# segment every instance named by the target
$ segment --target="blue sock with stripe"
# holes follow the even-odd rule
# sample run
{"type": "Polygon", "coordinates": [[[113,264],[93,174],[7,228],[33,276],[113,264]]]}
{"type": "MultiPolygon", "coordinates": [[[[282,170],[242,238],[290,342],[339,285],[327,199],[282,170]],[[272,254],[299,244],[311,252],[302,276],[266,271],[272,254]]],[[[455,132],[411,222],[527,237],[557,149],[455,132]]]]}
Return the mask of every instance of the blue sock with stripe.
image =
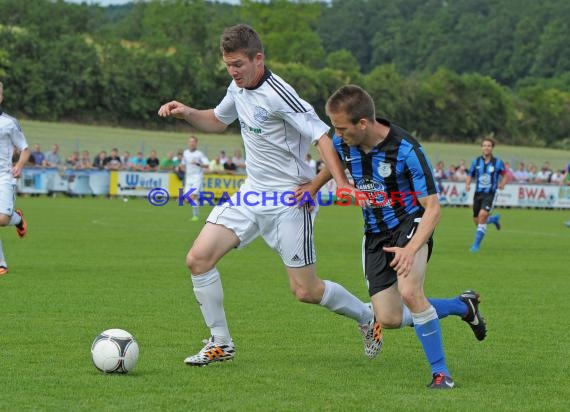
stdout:
{"type": "Polygon", "coordinates": [[[434,307],[430,306],[426,311],[419,313],[412,313],[415,332],[423,348],[426,357],[431,366],[432,374],[443,372],[447,376],[451,376],[447,367],[444,353],[442,336],[438,316],[434,307]]]}
{"type": "Polygon", "coordinates": [[[479,224],[477,227],[474,240],[473,247],[478,249],[486,233],[487,225],[485,224],[479,224]]]}

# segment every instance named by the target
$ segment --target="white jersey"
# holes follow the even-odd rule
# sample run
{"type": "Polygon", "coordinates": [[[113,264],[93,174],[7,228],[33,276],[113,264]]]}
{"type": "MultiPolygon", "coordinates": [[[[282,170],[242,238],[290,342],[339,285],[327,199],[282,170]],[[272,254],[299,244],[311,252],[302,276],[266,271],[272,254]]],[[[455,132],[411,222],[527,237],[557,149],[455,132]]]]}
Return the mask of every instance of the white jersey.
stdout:
{"type": "Polygon", "coordinates": [[[295,90],[278,76],[266,69],[264,76],[257,87],[250,89],[240,88],[232,81],[224,98],[214,110],[215,116],[223,123],[228,125],[239,118],[246,155],[246,169],[249,186],[255,190],[286,191],[294,189],[297,185],[311,181],[315,173],[304,161],[311,144],[315,144],[320,138],[328,132],[329,128],[318,116],[311,105],[299,97],[295,90]]]}
{"type": "Polygon", "coordinates": [[[209,165],[209,161],[207,157],[199,150],[190,151],[189,149],[185,149],[183,153],[181,164],[185,167],[187,177],[203,177],[204,167],[209,165]]]}
{"type": "Polygon", "coordinates": [[[14,118],[0,111],[0,183],[5,183],[16,184],[16,180],[12,175],[12,170],[13,164],[12,159],[14,151],[14,147],[21,151],[29,147],[19,124],[19,122],[14,118]]]}

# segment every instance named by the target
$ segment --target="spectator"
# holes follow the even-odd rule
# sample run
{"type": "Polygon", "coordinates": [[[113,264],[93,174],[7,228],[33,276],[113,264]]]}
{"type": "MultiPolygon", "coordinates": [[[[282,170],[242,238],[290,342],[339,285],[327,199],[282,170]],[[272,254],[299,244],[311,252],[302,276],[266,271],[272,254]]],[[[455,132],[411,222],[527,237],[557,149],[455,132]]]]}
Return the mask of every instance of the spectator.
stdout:
{"type": "Polygon", "coordinates": [[[438,188],[438,189],[441,193],[443,189],[442,183],[442,180],[446,179],[447,176],[444,167],[444,163],[443,161],[439,161],[433,169],[433,176],[437,184],[438,188]]]}
{"type": "Polygon", "coordinates": [[[105,168],[109,170],[118,170],[121,168],[122,164],[120,156],[118,154],[118,149],[114,148],[113,148],[110,155],[105,161],[105,168]]]}
{"type": "Polygon", "coordinates": [[[41,151],[41,149],[39,144],[34,144],[33,149],[32,153],[31,151],[29,162],[33,161],[33,165],[38,166],[43,166],[45,160],[45,156],[41,151]]]}
{"type": "Polygon", "coordinates": [[[90,157],[89,151],[85,150],[82,152],[82,156],[80,160],[80,163],[78,168],[83,169],[89,169],[93,167],[93,163],[91,162],[90,157]]]}
{"type": "Polygon", "coordinates": [[[226,162],[223,164],[224,170],[225,173],[230,174],[236,174],[237,172],[237,167],[235,163],[233,163],[233,159],[231,158],[227,158],[226,162]]]}
{"type": "Polygon", "coordinates": [[[453,164],[449,166],[447,172],[445,172],[446,179],[448,180],[455,181],[456,179],[455,175],[456,173],[457,167],[453,164]]]}
{"type": "Polygon", "coordinates": [[[152,150],[149,156],[146,161],[147,165],[146,170],[151,171],[157,171],[159,167],[160,163],[159,159],[158,159],[156,150],[152,150]]]}
{"type": "Polygon", "coordinates": [[[310,167],[312,171],[316,173],[317,171],[317,166],[316,162],[312,157],[310,153],[307,153],[305,159],[305,163],[310,167]]]}
{"type": "Polygon", "coordinates": [[[58,152],[59,148],[58,144],[53,144],[52,146],[52,150],[48,153],[45,156],[44,165],[47,167],[57,167],[61,165],[61,160],[58,152]]]}
{"type": "Polygon", "coordinates": [[[161,160],[159,166],[160,170],[165,171],[169,171],[174,172],[177,167],[180,164],[176,156],[175,158],[174,152],[170,151],[169,153],[168,151],[167,157],[161,160]]]}
{"type": "Polygon", "coordinates": [[[462,159],[459,166],[457,167],[454,175],[455,181],[460,182],[465,182],[467,178],[467,172],[465,164],[465,163],[462,159]]]}
{"type": "Polygon", "coordinates": [[[76,169],[80,162],[79,151],[75,151],[66,159],[65,164],[66,167],[76,169]]]}
{"type": "Polygon", "coordinates": [[[147,165],[146,161],[143,156],[143,153],[139,151],[140,152],[137,152],[136,156],[131,159],[131,170],[142,171],[146,169],[147,165]]]}
{"type": "Polygon", "coordinates": [[[94,158],[92,166],[99,169],[104,169],[106,164],[107,157],[107,153],[105,150],[101,150],[98,155],[94,158]]]}
{"type": "Polygon", "coordinates": [[[565,171],[563,170],[556,170],[551,176],[550,183],[560,185],[562,185],[564,181],[565,175],[565,171]]]}
{"type": "Polygon", "coordinates": [[[545,162],[542,167],[541,169],[536,175],[535,181],[538,183],[549,183],[551,178],[552,172],[549,162],[545,162]]]}
{"type": "Polygon", "coordinates": [[[123,155],[121,157],[121,168],[125,170],[130,170],[132,165],[131,164],[131,156],[129,151],[124,151],[123,155]]]}
{"type": "Polygon", "coordinates": [[[225,172],[224,171],[224,166],[225,165],[220,162],[220,157],[219,155],[215,157],[215,158],[211,160],[209,164],[208,171],[210,173],[216,173],[216,174],[225,172]]]}
{"type": "Polygon", "coordinates": [[[242,155],[241,150],[237,149],[234,151],[234,155],[232,159],[232,163],[234,163],[236,167],[236,173],[239,174],[245,174],[246,172],[246,164],[245,160],[242,155]]]}
{"type": "Polygon", "coordinates": [[[506,180],[506,184],[508,184],[514,181],[515,181],[514,173],[510,166],[510,162],[506,162],[504,163],[505,167],[505,172],[504,177],[506,180]]]}
{"type": "Polygon", "coordinates": [[[513,173],[514,180],[518,183],[527,183],[529,180],[529,174],[525,168],[525,166],[524,162],[519,162],[517,170],[513,173]]]}
{"type": "Polygon", "coordinates": [[[226,152],[223,150],[221,150],[219,154],[219,158],[220,164],[224,165],[226,163],[227,159],[226,152]]]}
{"type": "Polygon", "coordinates": [[[537,168],[533,163],[529,164],[528,173],[528,180],[526,180],[530,183],[536,183],[537,176],[538,174],[537,168]]]}

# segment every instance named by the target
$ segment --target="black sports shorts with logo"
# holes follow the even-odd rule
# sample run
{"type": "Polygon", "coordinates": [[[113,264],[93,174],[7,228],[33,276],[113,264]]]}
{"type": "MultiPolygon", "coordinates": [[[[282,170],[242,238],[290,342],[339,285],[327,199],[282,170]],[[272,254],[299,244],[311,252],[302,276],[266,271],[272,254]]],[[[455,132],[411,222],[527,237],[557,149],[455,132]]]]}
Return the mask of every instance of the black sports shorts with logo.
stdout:
{"type": "Polygon", "coordinates": [[[495,196],[495,193],[490,193],[478,192],[474,194],[473,205],[473,217],[477,217],[479,213],[482,209],[490,213],[493,207],[494,200],[495,196]]]}
{"type": "MultiPolygon", "coordinates": [[[[395,270],[389,266],[394,257],[393,253],[384,252],[383,247],[404,247],[411,239],[415,233],[422,217],[411,217],[392,230],[388,230],[380,234],[370,233],[366,233],[363,244],[363,251],[365,276],[368,285],[369,297],[377,293],[388,288],[397,281],[397,274],[395,270]]],[[[431,255],[433,247],[433,239],[431,235],[428,241],[428,262],[431,255]]]]}

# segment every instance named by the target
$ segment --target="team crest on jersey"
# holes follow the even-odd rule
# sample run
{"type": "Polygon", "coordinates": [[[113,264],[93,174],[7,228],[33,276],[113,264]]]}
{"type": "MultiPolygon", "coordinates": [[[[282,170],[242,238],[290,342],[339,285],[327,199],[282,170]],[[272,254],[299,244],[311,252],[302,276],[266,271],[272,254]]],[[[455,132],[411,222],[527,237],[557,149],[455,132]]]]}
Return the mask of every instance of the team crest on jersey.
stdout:
{"type": "Polygon", "coordinates": [[[494,170],[494,166],[490,165],[488,168],[488,172],[491,173],[493,173],[495,169],[494,170]]]}
{"type": "Polygon", "coordinates": [[[391,175],[392,171],[391,172],[391,167],[390,163],[382,162],[380,162],[378,168],[378,173],[381,177],[385,178],[391,175]]]}
{"type": "Polygon", "coordinates": [[[261,123],[267,120],[268,118],[268,114],[267,110],[259,106],[256,106],[254,110],[254,116],[255,120],[261,123]]]}

